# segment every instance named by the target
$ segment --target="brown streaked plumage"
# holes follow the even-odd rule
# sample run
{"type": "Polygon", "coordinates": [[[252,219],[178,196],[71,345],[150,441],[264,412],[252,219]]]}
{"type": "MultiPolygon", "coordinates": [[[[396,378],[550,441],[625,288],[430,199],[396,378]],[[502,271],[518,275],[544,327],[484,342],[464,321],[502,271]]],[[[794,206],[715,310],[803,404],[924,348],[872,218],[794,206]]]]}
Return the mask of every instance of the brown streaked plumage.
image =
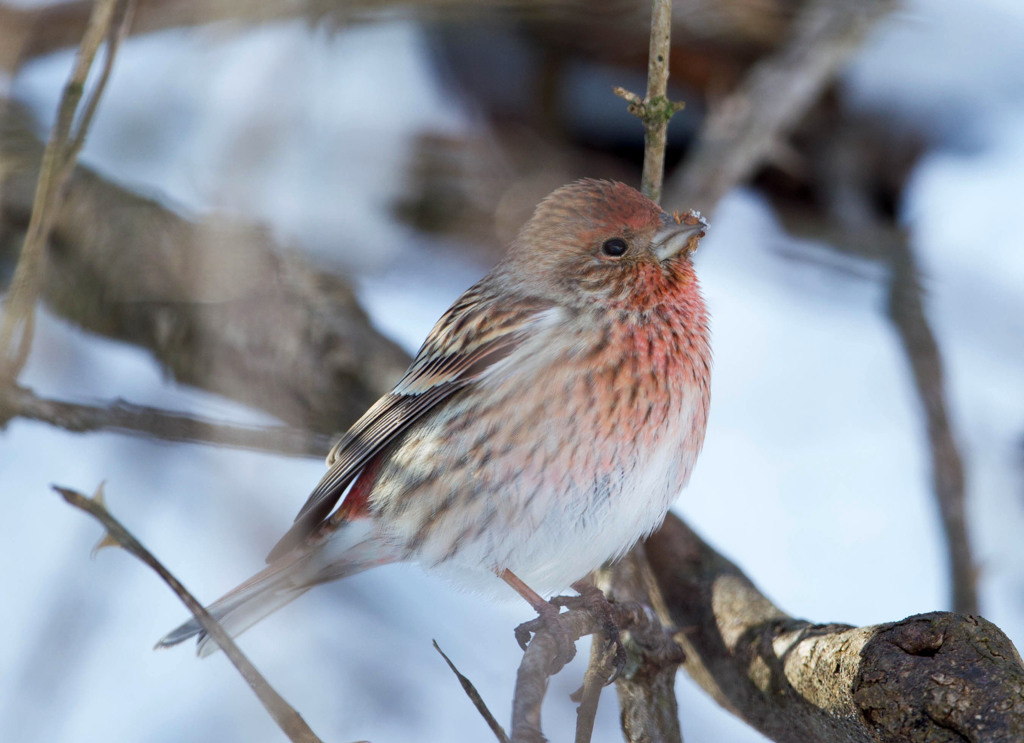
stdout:
{"type": "MultiPolygon", "coordinates": [[[[706,226],[695,216],[673,220],[655,204],[624,184],[586,179],[557,190],[542,202],[498,266],[460,297],[435,325],[403,379],[360,418],[329,454],[327,472],[269,557],[265,570],[209,608],[235,634],[311,587],[387,562],[410,560],[449,571],[464,581],[486,586],[498,574],[535,604],[536,593],[562,589],[623,552],[658,525],[689,476],[703,441],[709,403],[710,355],[706,314],[690,257],[706,226]]],[[[159,643],[168,646],[198,633],[207,653],[199,626],[188,622],[159,643]]]]}

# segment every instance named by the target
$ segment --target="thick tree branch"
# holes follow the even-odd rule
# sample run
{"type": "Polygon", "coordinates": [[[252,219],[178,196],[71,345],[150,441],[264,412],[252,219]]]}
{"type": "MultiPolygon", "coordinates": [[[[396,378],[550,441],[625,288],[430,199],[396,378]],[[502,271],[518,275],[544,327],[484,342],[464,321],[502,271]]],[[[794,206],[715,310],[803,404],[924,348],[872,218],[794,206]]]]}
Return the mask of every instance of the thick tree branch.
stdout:
{"type": "Polygon", "coordinates": [[[765,598],[737,567],[713,550],[671,513],[662,528],[647,541],[644,549],[678,638],[686,650],[685,668],[717,701],[778,743],[900,742],[905,743],[964,740],[1005,741],[1024,740],[1024,665],[1014,647],[1000,630],[980,617],[936,612],[881,625],[858,628],[833,624],[819,625],[790,617],[765,598]]]}
{"type": "MultiPolygon", "coordinates": [[[[237,221],[211,217],[195,223],[109,182],[79,166],[70,178],[47,251],[48,266],[41,296],[52,311],[91,331],[150,349],[168,372],[179,381],[219,393],[270,412],[291,425],[330,434],[342,430],[397,381],[409,363],[406,353],[371,327],[352,290],[342,279],[313,269],[300,256],[275,244],[266,230],[237,221]]],[[[40,147],[30,134],[28,123],[16,107],[8,105],[0,114],[0,226],[16,232],[26,222],[40,147]]]]}

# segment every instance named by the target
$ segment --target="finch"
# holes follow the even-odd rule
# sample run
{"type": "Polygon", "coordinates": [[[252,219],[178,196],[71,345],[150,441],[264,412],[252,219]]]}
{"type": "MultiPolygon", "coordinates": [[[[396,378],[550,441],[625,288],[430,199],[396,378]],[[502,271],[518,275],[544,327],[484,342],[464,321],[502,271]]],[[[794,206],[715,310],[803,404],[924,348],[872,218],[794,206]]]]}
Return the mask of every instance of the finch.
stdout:
{"type": "MultiPolygon", "coordinates": [[[[658,526],[689,477],[703,443],[708,413],[711,359],[707,313],[690,257],[707,226],[697,213],[674,218],[636,190],[618,182],[586,179],[559,188],[542,201],[495,268],[462,295],[436,323],[404,377],[348,430],[326,458],[329,468],[269,557],[267,567],[208,608],[230,634],[236,635],[316,585],[396,561],[414,561],[478,587],[504,580],[539,610],[540,594],[562,590],[626,551],[658,526]]],[[[217,650],[194,619],[168,634],[157,646],[169,646],[198,635],[200,656],[217,650]]]]}

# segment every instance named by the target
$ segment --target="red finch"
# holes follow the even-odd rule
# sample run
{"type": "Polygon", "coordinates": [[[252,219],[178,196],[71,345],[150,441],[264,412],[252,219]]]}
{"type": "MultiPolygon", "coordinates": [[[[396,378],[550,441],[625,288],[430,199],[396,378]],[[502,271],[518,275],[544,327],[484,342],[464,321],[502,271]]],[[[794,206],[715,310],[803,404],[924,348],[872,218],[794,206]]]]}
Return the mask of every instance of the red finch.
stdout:
{"type": "MultiPolygon", "coordinates": [[[[259,573],[208,608],[231,635],[239,633],[314,586],[384,564],[406,560],[453,571],[460,579],[485,583],[499,576],[541,611],[539,594],[564,589],[607,561],[615,559],[658,526],[689,477],[703,442],[708,411],[711,356],[706,312],[690,257],[707,225],[696,213],[674,219],[634,189],[614,181],[582,180],[558,189],[541,202],[498,266],[456,300],[435,325],[403,379],[352,426],[327,457],[329,469],[259,573]]],[[[158,645],[166,647],[198,634],[200,655],[217,650],[194,620],[167,635],[158,645]]]]}

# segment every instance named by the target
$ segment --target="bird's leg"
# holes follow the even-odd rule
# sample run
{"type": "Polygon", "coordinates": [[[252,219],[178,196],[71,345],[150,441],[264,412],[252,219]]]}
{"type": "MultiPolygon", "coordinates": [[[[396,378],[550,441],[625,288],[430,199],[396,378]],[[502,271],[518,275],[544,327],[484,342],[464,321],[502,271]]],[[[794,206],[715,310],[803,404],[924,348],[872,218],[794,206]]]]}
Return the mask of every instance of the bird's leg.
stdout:
{"type": "Polygon", "coordinates": [[[515,636],[521,648],[525,651],[533,635],[542,629],[547,629],[556,640],[558,651],[552,661],[552,674],[559,670],[575,656],[576,650],[574,641],[568,630],[559,619],[559,608],[555,604],[544,599],[507,568],[498,575],[503,580],[530,604],[539,615],[537,619],[520,624],[515,630],[515,636]]]}
{"type": "Polygon", "coordinates": [[[582,608],[599,617],[602,625],[602,633],[609,648],[614,649],[614,659],[611,673],[605,684],[611,684],[618,678],[626,664],[627,656],[613,608],[609,600],[600,589],[588,581],[582,579],[571,584],[572,588],[581,594],[577,597],[561,596],[553,598],[551,603],[569,608],[582,608]]]}

